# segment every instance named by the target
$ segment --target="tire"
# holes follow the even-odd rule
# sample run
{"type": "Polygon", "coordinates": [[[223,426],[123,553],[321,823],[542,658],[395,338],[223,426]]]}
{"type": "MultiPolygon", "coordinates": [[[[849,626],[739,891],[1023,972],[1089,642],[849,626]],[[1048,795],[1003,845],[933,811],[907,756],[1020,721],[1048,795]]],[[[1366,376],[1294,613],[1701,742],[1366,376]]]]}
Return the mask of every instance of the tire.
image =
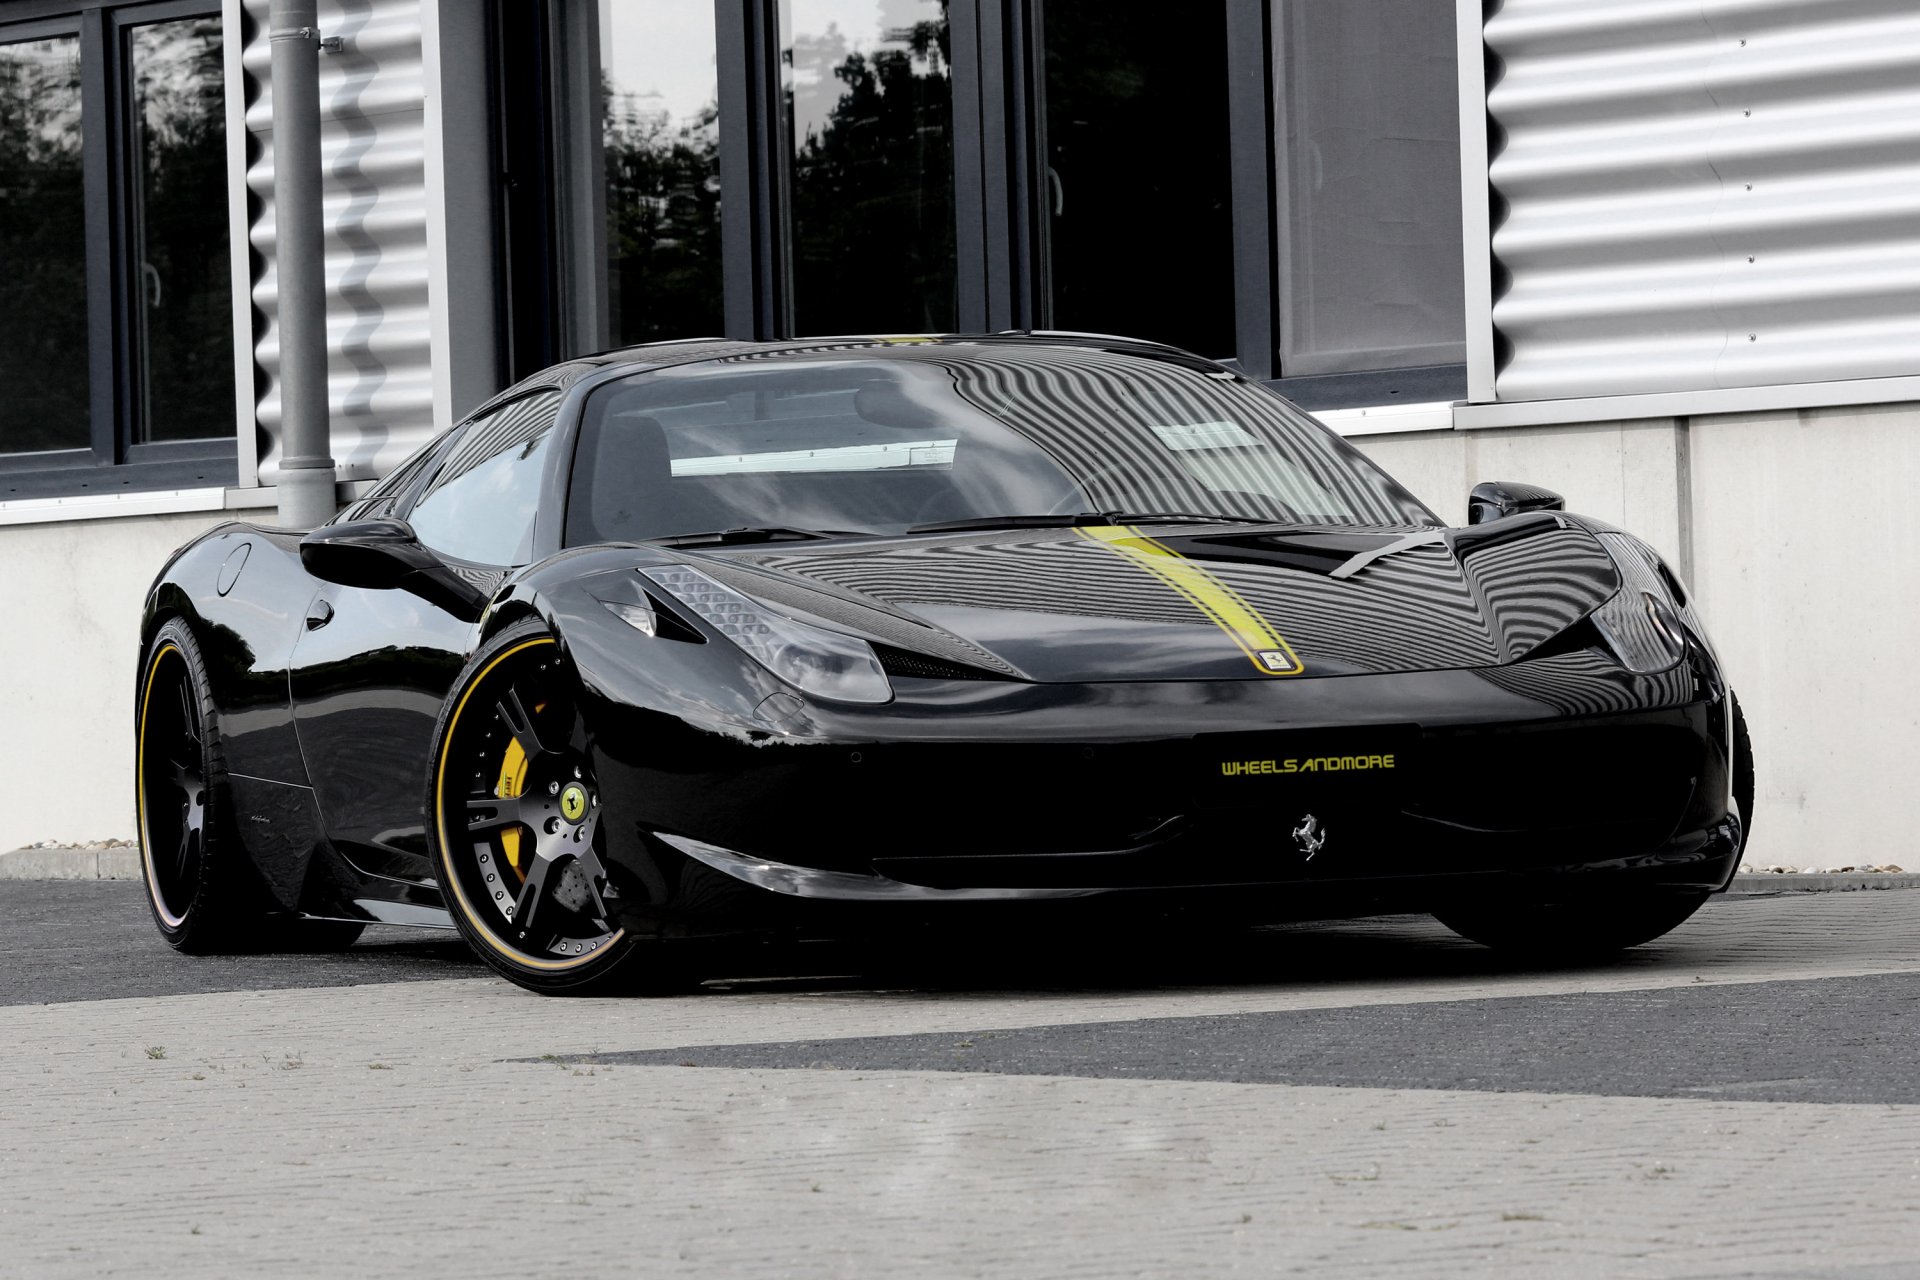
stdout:
{"type": "Polygon", "coordinates": [[[1732,707],[1732,725],[1734,758],[1733,795],[1739,811],[1742,837],[1742,857],[1750,841],[1756,792],[1755,770],[1748,727],[1738,700],[1729,694],[1732,707]]]}
{"type": "Polygon", "coordinates": [[[620,889],[602,861],[602,817],[576,681],[551,633],[533,619],[511,626],[481,648],[455,681],[436,728],[425,803],[430,857],[449,912],[462,935],[481,960],[520,987],[547,995],[668,994],[698,983],[679,950],[629,932],[619,921],[620,889]]]}
{"type": "Polygon", "coordinates": [[[1706,891],[1668,890],[1633,896],[1599,895],[1582,901],[1533,904],[1516,902],[1455,907],[1435,913],[1436,919],[1461,936],[1516,957],[1543,960],[1576,960],[1600,958],[1662,937],[1693,915],[1710,896],[1706,891]]]}
{"type": "Polygon", "coordinates": [[[136,799],[138,832],[149,907],[161,935],[176,950],[197,955],[257,950],[267,935],[267,916],[250,862],[233,831],[218,709],[212,703],[204,662],[190,629],[177,617],[159,627],[143,654],[136,715],[136,799]]]}

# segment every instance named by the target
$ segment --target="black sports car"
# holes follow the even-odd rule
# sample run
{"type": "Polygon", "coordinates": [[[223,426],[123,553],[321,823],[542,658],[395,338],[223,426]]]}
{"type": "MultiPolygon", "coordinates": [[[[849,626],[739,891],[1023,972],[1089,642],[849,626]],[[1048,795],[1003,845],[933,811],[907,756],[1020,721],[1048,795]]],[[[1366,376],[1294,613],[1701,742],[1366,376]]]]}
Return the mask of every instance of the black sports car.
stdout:
{"type": "Polygon", "coordinates": [[[561,365],[505,391],[311,534],[229,523],[193,540],[163,569],[146,602],[137,701],[138,805],[150,905],[162,933],[182,951],[348,944],[367,921],[452,925],[512,981],[543,992],[654,986],[695,977],[716,940],[1003,910],[1034,927],[1085,911],[1251,921],[1419,910],[1495,947],[1577,953],[1631,946],[1669,931],[1732,877],[1754,788],[1743,723],[1684,587],[1649,546],[1525,485],[1480,484],[1468,527],[1454,528],[1292,404],[1218,364],[1156,344],[1083,334],[1017,335],[652,344],[561,365]]]}

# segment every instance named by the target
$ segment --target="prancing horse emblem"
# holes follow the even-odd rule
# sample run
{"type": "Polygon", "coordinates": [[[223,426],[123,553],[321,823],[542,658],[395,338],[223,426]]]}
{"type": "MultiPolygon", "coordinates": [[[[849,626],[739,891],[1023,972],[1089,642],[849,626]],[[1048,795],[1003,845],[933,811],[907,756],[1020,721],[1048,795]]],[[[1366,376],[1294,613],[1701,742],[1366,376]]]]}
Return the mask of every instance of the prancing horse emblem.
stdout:
{"type": "Polygon", "coordinates": [[[1320,851],[1326,842],[1326,832],[1314,815],[1308,813],[1292,831],[1292,837],[1297,849],[1304,855],[1304,861],[1310,861],[1320,851]]]}

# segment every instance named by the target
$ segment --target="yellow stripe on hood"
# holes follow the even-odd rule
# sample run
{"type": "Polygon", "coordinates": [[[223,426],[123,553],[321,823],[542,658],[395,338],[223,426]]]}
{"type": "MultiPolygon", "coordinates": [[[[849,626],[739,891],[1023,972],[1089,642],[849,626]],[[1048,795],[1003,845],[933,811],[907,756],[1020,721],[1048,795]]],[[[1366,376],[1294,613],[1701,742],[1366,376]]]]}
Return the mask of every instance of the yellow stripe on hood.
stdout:
{"type": "Polygon", "coordinates": [[[1263,675],[1286,676],[1301,674],[1304,666],[1288,644],[1245,599],[1204,567],[1134,528],[1126,526],[1085,526],[1076,530],[1081,536],[1101,544],[1174,590],[1225,633],[1263,675]]]}

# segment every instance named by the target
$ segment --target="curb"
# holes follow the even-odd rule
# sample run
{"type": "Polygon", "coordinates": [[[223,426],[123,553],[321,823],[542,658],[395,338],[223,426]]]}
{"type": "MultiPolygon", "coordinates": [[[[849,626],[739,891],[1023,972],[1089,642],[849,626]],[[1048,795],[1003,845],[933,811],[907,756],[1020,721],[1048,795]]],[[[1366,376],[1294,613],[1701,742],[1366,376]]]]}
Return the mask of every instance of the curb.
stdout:
{"type": "Polygon", "coordinates": [[[68,846],[48,847],[32,846],[0,854],[0,880],[119,880],[140,879],[143,873],[139,848],[131,846],[90,848],[68,846]]]}
{"type": "Polygon", "coordinates": [[[1893,873],[1775,874],[1736,874],[1726,896],[1767,897],[1790,893],[1837,892],[1920,888],[1920,874],[1893,873]]]}

